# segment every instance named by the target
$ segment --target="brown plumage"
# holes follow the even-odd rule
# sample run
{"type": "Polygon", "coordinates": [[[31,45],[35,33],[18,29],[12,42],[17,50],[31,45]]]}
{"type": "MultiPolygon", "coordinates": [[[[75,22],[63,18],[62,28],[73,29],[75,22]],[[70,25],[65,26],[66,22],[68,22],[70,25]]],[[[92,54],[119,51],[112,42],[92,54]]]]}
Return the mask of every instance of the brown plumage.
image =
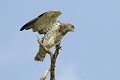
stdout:
{"type": "MultiPolygon", "coordinates": [[[[25,29],[27,30],[29,29],[33,29],[34,32],[36,32],[36,31],[40,34],[44,34],[44,38],[43,36],[42,41],[43,46],[44,46],[49,49],[53,47],[54,46],[59,44],[61,40],[67,32],[73,31],[74,30],[74,26],[72,24],[68,23],[59,23],[61,22],[57,21],[57,18],[62,12],[55,10],[53,11],[49,11],[44,13],[40,16],[37,18],[36,18],[29,22],[24,25],[20,30],[21,31],[25,29]]],[[[44,51],[44,50],[41,46],[41,44],[38,52],[34,59],[37,61],[43,61],[45,57],[46,53],[46,51],[44,51]]]]}
{"type": "MultiPolygon", "coordinates": [[[[61,23],[58,27],[58,29],[48,31],[45,35],[43,39],[42,38],[42,43],[45,47],[49,49],[53,47],[54,46],[59,44],[61,40],[67,32],[73,31],[74,30],[74,26],[71,24],[68,23],[64,24],[66,23],[61,23]]],[[[45,57],[46,53],[42,47],[40,45],[40,48],[35,58],[36,61],[43,61],[45,57]]]]}

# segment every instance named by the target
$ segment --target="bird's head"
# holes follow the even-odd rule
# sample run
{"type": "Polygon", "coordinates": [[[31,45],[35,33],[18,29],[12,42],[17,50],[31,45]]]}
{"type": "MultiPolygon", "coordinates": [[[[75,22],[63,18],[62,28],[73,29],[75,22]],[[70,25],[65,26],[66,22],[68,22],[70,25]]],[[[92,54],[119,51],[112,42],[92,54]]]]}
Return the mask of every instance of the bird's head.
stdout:
{"type": "Polygon", "coordinates": [[[64,33],[65,34],[68,32],[74,32],[74,26],[72,24],[68,23],[61,23],[60,27],[60,31],[64,33]]]}

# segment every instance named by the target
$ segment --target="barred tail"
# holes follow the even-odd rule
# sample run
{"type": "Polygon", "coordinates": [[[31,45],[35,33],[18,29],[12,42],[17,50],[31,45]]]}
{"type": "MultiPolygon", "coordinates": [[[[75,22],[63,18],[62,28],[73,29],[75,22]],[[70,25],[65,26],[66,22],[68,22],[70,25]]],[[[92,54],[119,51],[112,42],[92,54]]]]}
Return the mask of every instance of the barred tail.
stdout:
{"type": "Polygon", "coordinates": [[[34,59],[36,60],[34,61],[43,61],[46,55],[46,51],[40,46],[39,50],[37,54],[34,59]]]}

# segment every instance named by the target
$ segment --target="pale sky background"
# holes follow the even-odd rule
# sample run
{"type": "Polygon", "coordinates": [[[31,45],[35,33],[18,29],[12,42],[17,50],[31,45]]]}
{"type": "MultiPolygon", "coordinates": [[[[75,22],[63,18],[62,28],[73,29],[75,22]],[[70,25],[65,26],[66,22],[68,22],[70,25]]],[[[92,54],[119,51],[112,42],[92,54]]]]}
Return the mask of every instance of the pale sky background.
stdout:
{"type": "MultiPolygon", "coordinates": [[[[36,54],[38,50],[38,45],[36,35],[41,36],[37,34],[39,33],[34,33],[30,30],[21,32],[19,30],[25,23],[41,14],[41,13],[45,12],[49,10],[60,10],[64,13],[57,19],[63,22],[69,22],[75,25],[75,32],[73,33],[68,33],[63,39],[61,45],[62,45],[62,49],[58,57],[56,68],[56,80],[120,80],[120,0],[1,0],[0,3],[0,80],[39,80],[39,79],[47,68],[48,68],[50,63],[50,59],[48,55],[46,57],[44,62],[36,62],[34,61],[34,57],[36,54]]],[[[46,79],[49,80],[49,77],[46,79]]]]}

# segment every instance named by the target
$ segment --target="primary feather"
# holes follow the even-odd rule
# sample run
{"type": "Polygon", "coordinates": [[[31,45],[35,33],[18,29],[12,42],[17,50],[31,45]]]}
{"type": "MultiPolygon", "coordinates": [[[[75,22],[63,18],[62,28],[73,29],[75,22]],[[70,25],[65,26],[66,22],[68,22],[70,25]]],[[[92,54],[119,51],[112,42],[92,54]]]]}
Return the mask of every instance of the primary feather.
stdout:
{"type": "Polygon", "coordinates": [[[62,12],[58,10],[52,10],[54,11],[49,11],[42,14],[36,18],[30,21],[23,26],[20,30],[21,31],[25,29],[25,30],[32,29],[34,33],[35,32],[38,32],[40,34],[44,34],[50,29],[53,27],[55,27],[55,25],[59,25],[60,24],[58,20],[57,22],[57,18],[61,13],[62,15],[62,12]]]}

